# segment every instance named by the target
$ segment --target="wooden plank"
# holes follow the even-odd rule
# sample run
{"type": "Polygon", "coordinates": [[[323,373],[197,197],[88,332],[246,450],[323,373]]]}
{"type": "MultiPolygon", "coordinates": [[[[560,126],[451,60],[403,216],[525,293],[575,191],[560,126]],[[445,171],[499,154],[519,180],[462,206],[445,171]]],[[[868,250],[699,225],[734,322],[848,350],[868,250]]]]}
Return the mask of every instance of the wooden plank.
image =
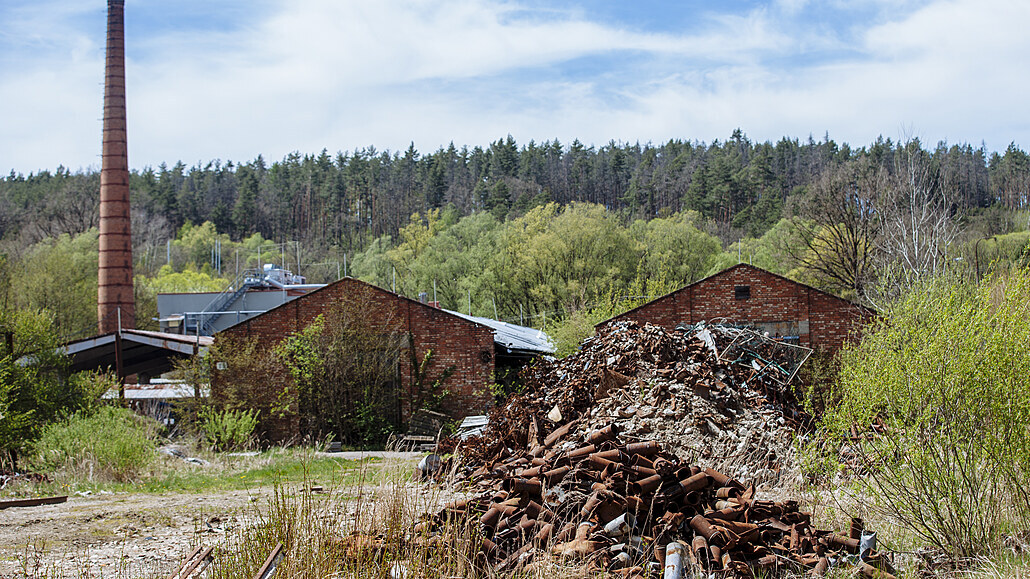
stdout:
{"type": "Polygon", "coordinates": [[[50,497],[46,497],[23,499],[13,499],[0,501],[0,510],[13,507],[31,507],[43,505],[63,503],[67,501],[68,496],[54,496],[50,497]]]}

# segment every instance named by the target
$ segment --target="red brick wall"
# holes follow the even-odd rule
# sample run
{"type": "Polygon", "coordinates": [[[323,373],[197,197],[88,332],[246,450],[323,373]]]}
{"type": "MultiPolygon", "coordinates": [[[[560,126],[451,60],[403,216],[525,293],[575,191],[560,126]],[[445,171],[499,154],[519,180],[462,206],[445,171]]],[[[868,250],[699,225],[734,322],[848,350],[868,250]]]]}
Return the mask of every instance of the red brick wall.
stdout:
{"type": "MultiPolygon", "coordinates": [[[[417,360],[421,361],[428,350],[434,351],[425,377],[428,383],[439,378],[446,369],[453,366],[455,370],[442,384],[450,393],[444,402],[444,411],[456,418],[484,412],[490,399],[488,386],[494,379],[494,342],[492,329],[352,278],[344,279],[298,298],[225,330],[217,335],[215,339],[234,338],[258,338],[271,350],[282,339],[302,329],[333,305],[345,300],[349,303],[358,305],[367,313],[369,325],[385,332],[401,332],[412,336],[417,360]]],[[[409,400],[412,394],[414,373],[408,352],[402,352],[400,363],[401,390],[409,400]]],[[[402,415],[406,420],[412,409],[403,406],[402,415]]],[[[289,380],[284,374],[269,380],[289,380]]]]}
{"type": "Polygon", "coordinates": [[[752,266],[740,264],[614,318],[613,320],[633,320],[640,323],[649,322],[671,329],[680,323],[723,320],[731,324],[752,324],[762,326],[774,337],[778,331],[781,335],[798,335],[802,345],[834,352],[872,315],[871,311],[850,302],[752,266]],[[736,286],[750,286],[750,299],[737,299],[735,293],[736,286]]]}

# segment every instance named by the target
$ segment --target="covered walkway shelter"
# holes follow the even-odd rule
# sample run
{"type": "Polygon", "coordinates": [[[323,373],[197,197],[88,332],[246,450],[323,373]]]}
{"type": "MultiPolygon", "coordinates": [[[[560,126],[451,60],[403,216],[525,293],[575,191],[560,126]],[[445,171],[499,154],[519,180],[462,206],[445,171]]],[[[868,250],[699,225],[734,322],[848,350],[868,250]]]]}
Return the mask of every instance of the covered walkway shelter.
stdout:
{"type": "Polygon", "coordinates": [[[59,352],[69,357],[71,372],[91,370],[113,370],[123,383],[127,376],[138,375],[141,383],[173,369],[174,360],[193,356],[207,350],[213,342],[212,337],[183,335],[132,329],[122,329],[88,338],[72,341],[58,348],[59,352]]]}

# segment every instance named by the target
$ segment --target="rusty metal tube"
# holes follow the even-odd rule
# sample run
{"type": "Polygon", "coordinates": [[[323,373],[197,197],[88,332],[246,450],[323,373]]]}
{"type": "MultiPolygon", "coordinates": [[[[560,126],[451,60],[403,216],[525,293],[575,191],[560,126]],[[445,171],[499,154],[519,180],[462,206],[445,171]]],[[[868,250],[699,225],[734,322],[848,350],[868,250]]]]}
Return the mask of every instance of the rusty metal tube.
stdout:
{"type": "Polygon", "coordinates": [[[563,466],[543,473],[542,476],[544,480],[549,486],[553,486],[560,482],[572,469],[568,466],[563,466]]]}
{"type": "Polygon", "coordinates": [[[591,467],[596,468],[594,469],[602,470],[610,466],[618,466],[615,462],[609,459],[602,457],[599,454],[595,453],[588,456],[588,461],[591,467]]]}
{"type": "Polygon", "coordinates": [[[550,447],[561,438],[567,435],[575,423],[573,421],[562,426],[555,430],[546,437],[545,437],[543,445],[546,449],[550,447]]]}
{"type": "Polygon", "coordinates": [[[651,476],[633,483],[630,486],[635,494],[644,494],[653,492],[659,488],[663,481],[662,475],[657,474],[652,476],[651,476]]]}
{"type": "Polygon", "coordinates": [[[604,442],[616,439],[620,432],[620,430],[616,423],[613,422],[604,428],[592,431],[587,438],[587,442],[592,445],[599,445],[604,442]]]}
{"type": "Polygon", "coordinates": [[[542,489],[542,483],[537,479],[532,479],[515,478],[511,479],[504,479],[503,484],[504,488],[510,492],[518,493],[530,496],[540,496],[542,489]]]}
{"type": "Polygon", "coordinates": [[[577,448],[569,452],[566,456],[569,461],[575,461],[586,457],[595,452],[598,449],[593,445],[589,445],[577,448]]]}
{"type": "Polygon", "coordinates": [[[682,579],[685,565],[685,560],[687,549],[685,544],[679,541],[675,541],[666,545],[665,552],[663,579],[682,579]]]}
{"type": "Polygon", "coordinates": [[[690,522],[690,526],[710,543],[721,545],[725,543],[722,533],[713,527],[709,521],[703,515],[695,515],[690,522]]]}
{"type": "Polygon", "coordinates": [[[680,487],[684,493],[688,493],[701,490],[708,486],[708,476],[704,473],[699,473],[679,482],[680,487]]]}
{"type": "Polygon", "coordinates": [[[552,523],[544,523],[534,537],[533,541],[538,547],[547,544],[553,532],[554,526],[552,523]]]}
{"type": "Polygon", "coordinates": [[[647,442],[631,443],[625,447],[625,451],[629,454],[636,454],[650,456],[657,454],[662,449],[659,443],[655,441],[645,441],[647,442]]]}

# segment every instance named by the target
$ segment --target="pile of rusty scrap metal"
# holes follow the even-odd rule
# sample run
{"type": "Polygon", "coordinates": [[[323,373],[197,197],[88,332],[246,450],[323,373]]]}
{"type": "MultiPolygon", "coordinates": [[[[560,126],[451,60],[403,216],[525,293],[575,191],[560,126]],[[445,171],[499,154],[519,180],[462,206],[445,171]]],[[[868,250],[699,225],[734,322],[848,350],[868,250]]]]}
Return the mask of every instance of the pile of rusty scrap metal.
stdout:
{"type": "Polygon", "coordinates": [[[716,470],[689,465],[653,441],[630,443],[621,442],[617,423],[590,431],[583,438],[570,436],[575,423],[569,422],[539,440],[533,437],[531,450],[483,465],[472,474],[476,492],[472,498],[454,502],[415,527],[416,536],[430,542],[448,529],[477,521],[481,535],[480,565],[497,573],[513,572],[542,559],[584,565],[595,571],[607,571],[628,577],[662,576],[674,579],[712,573],[722,576],[753,576],[758,568],[768,575],[806,570],[820,576],[836,565],[847,565],[870,577],[891,577],[889,563],[875,552],[875,535],[865,534],[857,518],[848,537],[812,528],[809,515],[799,511],[797,503],[757,500],[754,485],[747,485],[716,470]]]}
{"type": "Polygon", "coordinates": [[[671,451],[694,463],[761,483],[785,483],[782,470],[794,470],[793,447],[795,434],[811,425],[811,417],[801,409],[790,382],[810,350],[776,342],[750,331],[713,325],[674,330],[628,322],[616,322],[602,329],[584,343],[580,351],[562,360],[540,362],[523,372],[524,393],[493,409],[484,434],[457,443],[459,477],[466,478],[479,466],[504,460],[532,448],[532,441],[563,425],[573,424],[571,434],[581,434],[601,424],[616,423],[627,440],[657,440],[671,451]]]}

